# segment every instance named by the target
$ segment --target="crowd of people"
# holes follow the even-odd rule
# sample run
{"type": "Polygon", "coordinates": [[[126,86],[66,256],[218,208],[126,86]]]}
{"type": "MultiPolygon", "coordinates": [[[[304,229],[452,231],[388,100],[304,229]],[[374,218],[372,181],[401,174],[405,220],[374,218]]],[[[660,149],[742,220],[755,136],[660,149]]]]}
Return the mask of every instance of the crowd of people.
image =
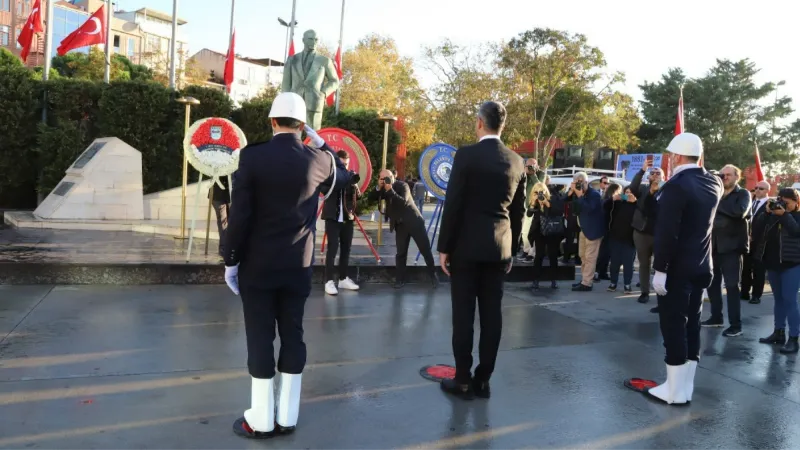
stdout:
{"type": "MultiPolygon", "coordinates": [[[[635,265],[638,259],[638,303],[649,303],[651,296],[651,282],[655,227],[658,222],[658,195],[665,182],[663,169],[653,166],[649,159],[628,185],[613,183],[605,176],[590,186],[586,172],[576,173],[570,186],[549,185],[549,177],[538,170],[534,159],[527,163],[528,177],[528,212],[519,260],[532,261],[535,269],[532,289],[539,290],[541,281],[550,281],[553,289],[557,288],[556,270],[543,271],[544,259],[554,268],[558,266],[558,259],[580,266],[580,281],[572,286],[573,291],[591,291],[597,282],[608,281],[607,292],[618,292],[622,270],[622,293],[633,294],[635,265]]],[[[796,300],[800,281],[800,236],[797,232],[800,221],[797,204],[798,192],[791,188],[780,189],[775,199],[768,196],[772,186],[766,181],[759,182],[751,192],[740,186],[743,171],[732,165],[727,165],[717,172],[710,172],[722,180],[724,192],[713,218],[712,243],[713,279],[705,295],[711,304],[711,315],[701,323],[705,327],[724,327],[723,309],[727,305],[728,327],[721,333],[728,338],[742,335],[741,303],[760,304],[764,290],[765,280],[769,279],[775,299],[775,332],[760,342],[781,344],[783,353],[796,353],[798,349],[798,309],[796,300]],[[784,323],[789,320],[788,336],[784,323]],[[726,292],[723,303],[723,287],[726,292]]],[[[657,305],[650,312],[660,312],[657,305]]]]}

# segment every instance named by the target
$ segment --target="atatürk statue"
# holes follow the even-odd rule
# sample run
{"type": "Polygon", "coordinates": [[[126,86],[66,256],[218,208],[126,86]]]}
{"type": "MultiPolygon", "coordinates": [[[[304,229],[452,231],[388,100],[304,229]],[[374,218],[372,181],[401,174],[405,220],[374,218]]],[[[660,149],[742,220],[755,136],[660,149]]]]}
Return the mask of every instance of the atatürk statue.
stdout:
{"type": "Polygon", "coordinates": [[[282,92],[293,92],[304,98],[307,109],[307,124],[315,130],[320,129],[321,125],[323,108],[327,97],[338,89],[339,82],[333,61],[329,58],[314,52],[318,39],[315,30],[307,30],[303,36],[304,50],[287,59],[284,69],[282,88],[282,92]]]}

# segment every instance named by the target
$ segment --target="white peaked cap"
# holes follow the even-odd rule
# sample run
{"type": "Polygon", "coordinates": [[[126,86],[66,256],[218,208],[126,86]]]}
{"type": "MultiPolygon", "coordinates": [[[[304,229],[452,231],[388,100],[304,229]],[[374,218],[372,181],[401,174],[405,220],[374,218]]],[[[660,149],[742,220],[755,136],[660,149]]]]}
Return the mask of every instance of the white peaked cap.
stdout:
{"type": "Polygon", "coordinates": [[[305,123],[307,119],[306,110],[306,105],[302,97],[295,93],[291,92],[285,92],[277,95],[273,102],[269,115],[269,118],[290,118],[298,120],[305,123]]]}
{"type": "Polygon", "coordinates": [[[667,148],[670,153],[687,156],[698,157],[702,156],[703,152],[703,145],[701,139],[697,135],[690,133],[681,133],[673,138],[667,148]]]}

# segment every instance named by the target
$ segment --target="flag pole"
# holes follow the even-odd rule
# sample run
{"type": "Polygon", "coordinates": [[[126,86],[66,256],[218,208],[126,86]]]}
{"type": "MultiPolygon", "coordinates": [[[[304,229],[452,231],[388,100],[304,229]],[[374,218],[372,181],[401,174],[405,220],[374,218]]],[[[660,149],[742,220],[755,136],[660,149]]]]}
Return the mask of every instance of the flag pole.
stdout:
{"type": "MultiPolygon", "coordinates": [[[[343,73],[343,39],[344,20],[345,14],[345,4],[346,0],[342,0],[342,8],[340,24],[340,29],[339,46],[338,51],[340,52],[339,71],[343,73]]],[[[340,79],[337,89],[336,95],[335,110],[335,114],[338,115],[340,110],[341,86],[341,81],[340,79]]]]}
{"type": "MultiPolygon", "coordinates": [[[[105,62],[104,81],[106,84],[110,83],[111,55],[111,31],[112,9],[112,5],[111,0],[107,0],[105,5],[106,7],[106,28],[105,32],[106,36],[105,49],[105,62]]],[[[48,4],[52,2],[48,0],[48,4]]]]}
{"type": "MultiPolygon", "coordinates": [[[[51,58],[53,35],[52,33],[53,29],[51,22],[54,15],[54,1],[47,1],[45,20],[46,25],[45,28],[44,51],[44,62],[43,81],[47,81],[49,78],[49,73],[51,66],[51,58]]],[[[46,106],[43,110],[43,121],[46,121],[46,106]]]]}
{"type": "Polygon", "coordinates": [[[235,0],[231,0],[231,17],[230,21],[229,42],[229,49],[231,48],[231,44],[233,40],[234,27],[235,5],[235,0]]]}
{"type": "Polygon", "coordinates": [[[292,5],[292,13],[290,23],[290,40],[289,42],[293,44],[294,40],[295,23],[296,13],[296,0],[293,0],[292,5]]]}
{"type": "Polygon", "coordinates": [[[178,0],[173,0],[172,28],[171,29],[170,54],[169,77],[169,87],[174,90],[176,87],[176,51],[177,45],[176,38],[177,40],[178,8],[178,0]]]}

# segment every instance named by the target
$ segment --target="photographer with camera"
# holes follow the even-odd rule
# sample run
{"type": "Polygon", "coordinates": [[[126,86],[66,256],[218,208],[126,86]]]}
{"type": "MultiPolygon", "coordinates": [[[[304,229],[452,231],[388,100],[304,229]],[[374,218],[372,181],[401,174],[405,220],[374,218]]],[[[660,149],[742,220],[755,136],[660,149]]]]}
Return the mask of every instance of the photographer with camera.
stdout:
{"type": "Polygon", "coordinates": [[[753,258],[763,263],[767,270],[767,274],[774,297],[774,331],[769,337],[758,339],[762,343],[781,345],[780,353],[789,354],[797,353],[800,348],[797,341],[800,334],[800,310],[798,306],[797,297],[800,286],[800,207],[800,195],[796,189],[784,188],[779,191],[777,200],[769,200],[766,205],[766,214],[761,214],[756,217],[753,224],[753,236],[759,238],[757,246],[753,253],[753,258]],[[788,341],[785,330],[787,321],[789,328],[788,341]]]}
{"type": "Polygon", "coordinates": [[[538,290],[542,275],[543,258],[547,255],[551,269],[551,289],[557,289],[556,275],[558,266],[558,258],[559,246],[565,235],[564,200],[561,194],[556,190],[551,192],[545,184],[540,182],[535,184],[532,189],[527,217],[531,218],[531,224],[526,238],[535,246],[534,266],[536,278],[533,282],[532,289],[538,290]]]}
{"type": "MultiPolygon", "coordinates": [[[[653,159],[646,158],[642,168],[634,177],[629,187],[637,199],[636,206],[632,222],[634,233],[633,237],[639,263],[639,277],[641,293],[637,301],[643,304],[649,302],[651,265],[654,254],[654,239],[657,207],[656,194],[664,183],[663,178],[663,171],[657,167],[653,167],[653,159]],[[646,181],[642,180],[649,169],[649,174],[646,181]]],[[[657,313],[657,307],[653,307],[650,312],[657,313]]]]}
{"type": "Polygon", "coordinates": [[[582,276],[581,282],[573,285],[573,291],[583,292],[592,290],[595,271],[601,245],[607,230],[607,225],[605,221],[605,213],[602,206],[602,197],[599,190],[589,187],[587,173],[578,171],[574,176],[567,196],[574,198],[574,202],[580,209],[578,219],[581,230],[579,245],[580,258],[582,262],[581,268],[582,276]]]}
{"type": "Polygon", "coordinates": [[[369,193],[368,198],[373,201],[386,200],[385,213],[390,223],[390,230],[394,230],[396,243],[396,281],[394,287],[399,288],[403,287],[406,281],[406,271],[409,243],[413,239],[424,259],[429,270],[431,282],[434,288],[438,286],[438,280],[430,243],[425,226],[425,220],[412,198],[409,186],[404,181],[396,181],[393,173],[385,169],[380,172],[378,185],[375,190],[369,193]]]}
{"type": "MultiPolygon", "coordinates": [[[[325,232],[328,238],[328,246],[326,254],[326,268],[325,273],[327,281],[325,285],[325,292],[329,295],[338,295],[338,289],[353,290],[358,290],[359,286],[347,276],[349,259],[354,231],[354,221],[356,214],[357,201],[362,195],[358,185],[360,181],[360,175],[350,170],[351,178],[349,184],[343,188],[337,190],[324,201],[321,217],[325,222],[325,232]],[[338,287],[334,277],[335,258],[339,249],[341,249],[338,272],[338,287]]],[[[344,166],[349,168],[350,157],[346,151],[340,150],[336,154],[344,166]]]]}
{"type": "Polygon", "coordinates": [[[609,213],[609,233],[605,240],[609,242],[610,252],[610,283],[607,290],[615,293],[618,283],[620,267],[623,266],[623,287],[625,295],[632,293],[632,286],[633,268],[636,252],[634,244],[632,222],[637,200],[629,186],[623,190],[619,184],[611,184],[607,190],[612,197],[604,202],[604,209],[609,213]]]}

